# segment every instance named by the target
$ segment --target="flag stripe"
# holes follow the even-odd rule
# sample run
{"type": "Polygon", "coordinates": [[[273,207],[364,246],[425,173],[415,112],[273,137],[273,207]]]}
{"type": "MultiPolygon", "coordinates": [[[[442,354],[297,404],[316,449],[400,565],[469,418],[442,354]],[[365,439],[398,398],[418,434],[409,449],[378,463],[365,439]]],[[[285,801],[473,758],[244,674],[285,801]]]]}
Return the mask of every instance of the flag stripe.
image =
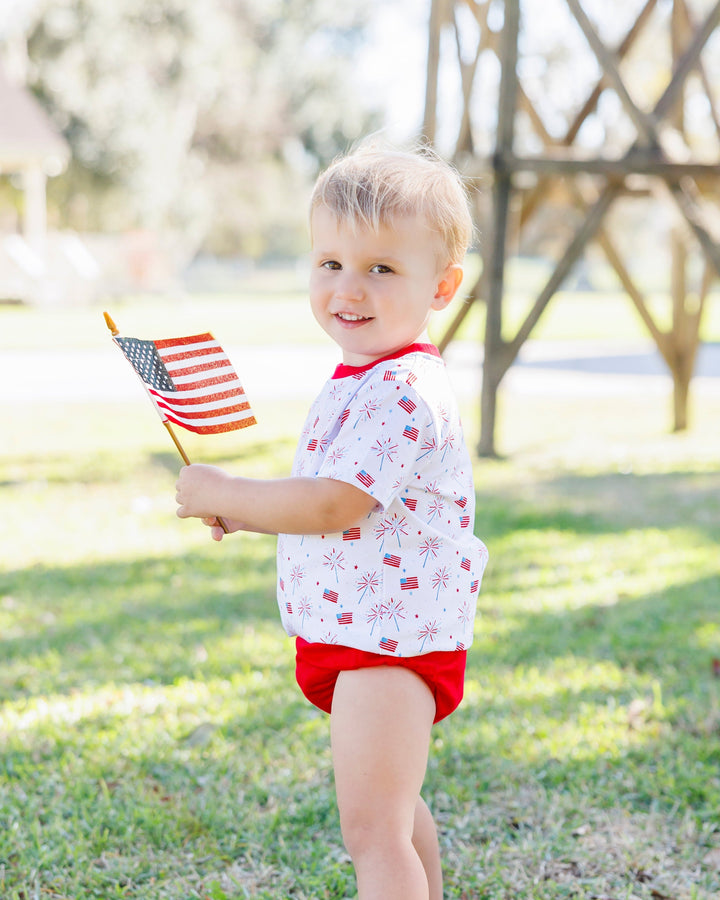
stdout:
{"type": "Polygon", "coordinates": [[[229,390],[215,392],[208,395],[207,390],[200,390],[185,392],[167,392],[150,388],[153,394],[169,402],[178,407],[189,406],[198,406],[203,404],[232,402],[236,403],[243,402],[238,398],[245,398],[245,391],[241,388],[233,388],[229,390]]]}
{"type": "Polygon", "coordinates": [[[225,355],[220,344],[216,341],[206,343],[193,345],[190,350],[179,352],[163,351],[158,348],[161,356],[167,366],[191,357],[196,357],[200,358],[205,356],[218,354],[225,355]]]}
{"type": "Polygon", "coordinates": [[[159,410],[167,420],[196,433],[215,433],[242,428],[255,423],[246,395],[228,356],[210,332],[186,337],[143,342],[136,339],[119,339],[118,344],[145,383],[159,410]],[[153,363],[154,352],[157,356],[153,363]]]}
{"type": "Polygon", "coordinates": [[[180,373],[174,373],[168,369],[168,371],[174,383],[181,389],[183,385],[189,385],[198,386],[208,383],[217,383],[222,380],[231,381],[236,377],[232,365],[220,367],[219,366],[204,368],[197,367],[190,369],[185,369],[180,373]]]}
{"type": "Polygon", "coordinates": [[[198,404],[190,410],[182,408],[178,409],[174,404],[158,399],[157,402],[160,407],[174,412],[180,417],[189,419],[210,418],[216,418],[222,415],[226,415],[243,412],[250,409],[249,403],[233,404],[198,404]]]}
{"type": "Polygon", "coordinates": [[[178,391],[183,392],[187,390],[194,390],[202,388],[206,389],[215,385],[235,385],[240,386],[234,373],[231,377],[225,376],[206,378],[198,380],[197,378],[193,381],[188,379],[187,383],[176,383],[178,391]]]}
{"type": "Polygon", "coordinates": [[[237,419],[246,419],[252,417],[252,413],[249,409],[243,411],[217,415],[202,415],[195,416],[184,414],[180,415],[175,411],[168,407],[168,412],[172,413],[175,417],[174,421],[189,426],[206,427],[212,425],[222,425],[237,419]]]}
{"type": "Polygon", "coordinates": [[[231,420],[225,423],[196,425],[187,421],[181,421],[171,413],[167,413],[166,416],[169,421],[182,427],[189,431],[199,434],[214,434],[221,433],[246,427],[257,423],[252,414],[247,418],[241,419],[236,416],[230,417],[231,420]]]}
{"type": "Polygon", "coordinates": [[[221,361],[217,361],[211,364],[206,365],[204,364],[176,366],[166,366],[167,371],[176,383],[187,383],[194,378],[201,377],[205,377],[210,374],[215,375],[226,373],[234,374],[234,370],[231,363],[224,357],[221,361]]]}
{"type": "Polygon", "coordinates": [[[184,337],[168,339],[162,339],[154,341],[155,345],[159,350],[182,346],[199,345],[204,343],[209,344],[216,344],[218,343],[211,333],[204,333],[196,335],[184,337]]]}
{"type": "Polygon", "coordinates": [[[230,364],[229,358],[221,349],[219,353],[211,349],[206,354],[183,354],[172,359],[160,355],[168,371],[182,374],[183,368],[190,368],[191,364],[198,367],[209,368],[216,366],[219,362],[230,364]]]}

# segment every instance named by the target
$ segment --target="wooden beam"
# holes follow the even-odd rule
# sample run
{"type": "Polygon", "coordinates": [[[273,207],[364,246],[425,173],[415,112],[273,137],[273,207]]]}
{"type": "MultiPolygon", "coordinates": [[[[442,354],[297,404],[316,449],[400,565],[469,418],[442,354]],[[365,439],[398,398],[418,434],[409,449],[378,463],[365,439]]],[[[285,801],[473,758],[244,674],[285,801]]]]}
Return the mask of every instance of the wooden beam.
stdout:
{"type": "MultiPolygon", "coordinates": [[[[570,126],[562,142],[568,146],[573,144],[580,129],[589,115],[596,107],[599,99],[606,85],[604,74],[598,81],[590,95],[570,126]]],[[[617,58],[622,59],[631,48],[637,36],[644,26],[657,4],[657,0],[648,0],[639,14],[635,22],[615,52],[617,58]]]]}
{"type": "Polygon", "coordinates": [[[476,281],[465,299],[459,306],[457,311],[445,333],[437,343],[438,351],[443,354],[448,346],[451,342],[470,311],[474,303],[478,298],[478,293],[481,280],[480,276],[476,281]]]}
{"type": "Polygon", "coordinates": [[[432,143],[435,139],[437,119],[438,95],[438,82],[441,33],[445,15],[445,6],[446,0],[432,0],[430,14],[426,76],[426,89],[422,131],[423,137],[432,143]]]}
{"type": "MultiPolygon", "coordinates": [[[[498,170],[493,185],[493,220],[485,336],[485,346],[481,398],[481,431],[478,451],[481,456],[496,456],[495,429],[498,386],[507,368],[504,362],[504,345],[502,335],[502,308],[504,289],[504,275],[509,205],[511,190],[511,176],[509,172],[498,170]]],[[[519,24],[519,0],[506,0],[504,25],[500,41],[502,68],[499,97],[495,161],[499,160],[506,154],[512,152],[517,94],[517,67],[519,24]]]]}
{"type": "Polygon", "coordinates": [[[456,143],[455,155],[462,154],[471,155],[474,151],[474,144],[471,123],[470,106],[473,84],[480,56],[485,46],[483,33],[482,31],[476,47],[474,59],[471,63],[466,63],[462,57],[460,35],[460,25],[457,18],[457,6],[453,11],[454,16],[453,21],[456,43],[456,50],[461,79],[463,102],[463,108],[458,136],[456,143]]]}
{"type": "Polygon", "coordinates": [[[590,209],[584,221],[572,239],[522,325],[513,340],[507,344],[509,352],[505,358],[506,367],[503,374],[512,363],[535,326],[551,298],[558,289],[583,251],[585,247],[595,234],[610,206],[621,191],[621,183],[615,182],[607,186],[590,209]]]}
{"type": "MultiPolygon", "coordinates": [[[[558,141],[552,141],[555,145],[559,144],[568,147],[572,146],[580,129],[589,115],[596,107],[599,99],[606,86],[606,80],[604,74],[598,81],[585,103],[572,122],[564,136],[558,141]]],[[[647,0],[634,23],[617,48],[615,54],[618,60],[622,60],[632,47],[638,35],[657,5],[658,0],[647,0]]],[[[534,189],[526,199],[520,217],[520,228],[524,225],[532,215],[546,193],[550,183],[543,180],[534,189]]]]}
{"type": "Polygon", "coordinates": [[[678,207],[697,238],[707,258],[712,264],[717,274],[720,275],[720,244],[715,241],[712,236],[712,230],[707,222],[697,199],[693,195],[693,186],[685,180],[676,181],[667,179],[667,186],[678,207]]]}
{"type": "MultiPolygon", "coordinates": [[[[719,140],[720,138],[720,117],[718,114],[718,107],[713,88],[708,77],[706,68],[703,64],[701,59],[698,59],[697,67],[703,88],[710,106],[710,114],[719,140]]],[[[679,7],[680,17],[684,27],[684,31],[688,36],[693,34],[696,27],[694,23],[689,9],[685,0],[681,0],[679,7]]]]}
{"type": "MultiPolygon", "coordinates": [[[[493,159],[498,171],[509,173],[527,172],[554,176],[588,174],[616,178],[634,174],[659,176],[669,178],[681,178],[687,176],[717,180],[720,175],[720,165],[682,162],[671,162],[657,156],[634,148],[621,158],[613,159],[598,157],[584,159],[559,150],[551,155],[526,157],[507,152],[493,159]]],[[[483,161],[479,161],[476,168],[472,167],[471,174],[487,170],[483,161]]]]}
{"type": "Polygon", "coordinates": [[[608,81],[614,89],[624,109],[635,125],[638,131],[640,146],[652,146],[655,142],[655,130],[652,123],[648,121],[647,115],[640,110],[630,95],[619,72],[616,55],[609,52],[582,8],[578,0],[566,0],[567,4],[571,10],[587,41],[594,53],[608,81]]]}
{"type": "Polygon", "coordinates": [[[697,31],[693,40],[677,63],[670,82],[653,110],[653,114],[658,120],[663,118],[668,114],[675,103],[689,73],[698,62],[701,53],[710,36],[720,22],[720,0],[717,0],[716,4],[708,14],[703,24],[697,31]]]}

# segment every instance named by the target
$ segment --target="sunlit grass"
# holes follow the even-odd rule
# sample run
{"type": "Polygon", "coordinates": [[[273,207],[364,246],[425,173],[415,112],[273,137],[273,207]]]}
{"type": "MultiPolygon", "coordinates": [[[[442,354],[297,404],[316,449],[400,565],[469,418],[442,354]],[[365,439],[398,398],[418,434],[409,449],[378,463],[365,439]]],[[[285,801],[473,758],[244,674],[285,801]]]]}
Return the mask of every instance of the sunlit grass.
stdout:
{"type": "MultiPolygon", "coordinates": [[[[108,340],[108,333],[101,313],[108,309],[122,334],[146,338],[167,337],[169,324],[176,335],[210,331],[225,345],[260,345],[281,342],[313,344],[327,340],[310,314],[307,299],[307,268],[302,265],[282,273],[252,272],[239,275],[236,290],[231,294],[195,294],[182,292],[166,297],[109,298],[96,306],[46,308],[39,313],[22,306],[1,309],[0,350],[64,347],[73,348],[94,348],[108,340]]],[[[650,340],[646,329],[628,297],[617,286],[606,291],[559,291],[553,298],[534,331],[533,338],[564,341],[585,339],[612,341],[650,340]]],[[[513,338],[549,274],[547,266],[531,260],[514,260],[510,268],[504,314],[505,338],[513,338]]],[[[456,302],[433,318],[432,335],[437,341],[457,314],[459,305],[473,286],[479,270],[479,260],[471,254],[466,263],[466,275],[456,302]]],[[[708,295],[702,326],[702,340],[720,341],[720,293],[716,289],[708,295]]],[[[481,342],[484,328],[484,303],[474,303],[457,337],[481,342]]],[[[660,329],[671,328],[672,306],[668,295],[656,292],[647,294],[649,308],[660,329]]]]}
{"type": "MultiPolygon", "coordinates": [[[[140,398],[139,403],[2,406],[5,421],[14,423],[0,441],[0,897],[7,900],[35,897],[170,900],[251,898],[351,898],[355,892],[350,864],[341,844],[333,794],[327,717],[307,705],[293,682],[293,645],[280,628],[276,608],[273,538],[246,534],[213,544],[202,526],[175,518],[173,497],[178,461],[166,435],[140,398]]],[[[709,900],[720,892],[720,685],[712,662],[720,658],[720,403],[714,395],[696,396],[694,429],[686,435],[669,435],[663,396],[555,397],[507,393],[501,398],[503,459],[476,461],[477,529],[492,553],[469,659],[466,698],[458,712],[435,728],[426,792],[441,830],[447,898],[474,900],[623,897],[641,900],[709,900]]],[[[259,425],[244,433],[188,441],[192,457],[263,477],[288,471],[298,404],[274,398],[264,403],[259,425]]],[[[464,416],[472,442],[478,433],[475,410],[469,403],[464,416]]],[[[152,305],[147,315],[160,321],[164,310],[152,305]]]]}

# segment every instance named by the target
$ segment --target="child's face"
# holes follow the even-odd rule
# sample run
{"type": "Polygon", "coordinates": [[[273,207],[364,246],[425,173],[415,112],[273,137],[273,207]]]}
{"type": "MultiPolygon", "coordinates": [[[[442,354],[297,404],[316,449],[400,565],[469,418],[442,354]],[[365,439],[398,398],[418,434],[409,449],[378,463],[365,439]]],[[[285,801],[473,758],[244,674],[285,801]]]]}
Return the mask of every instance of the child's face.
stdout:
{"type": "Polygon", "coordinates": [[[343,350],[343,363],[354,366],[366,365],[423,338],[432,310],[444,308],[452,299],[462,278],[462,268],[455,265],[443,267],[439,262],[439,241],[419,216],[400,217],[391,226],[383,226],[377,231],[360,226],[354,229],[339,221],[329,208],[321,204],[313,212],[311,222],[313,245],[311,256],[310,299],[312,311],[320,325],[343,350]]]}

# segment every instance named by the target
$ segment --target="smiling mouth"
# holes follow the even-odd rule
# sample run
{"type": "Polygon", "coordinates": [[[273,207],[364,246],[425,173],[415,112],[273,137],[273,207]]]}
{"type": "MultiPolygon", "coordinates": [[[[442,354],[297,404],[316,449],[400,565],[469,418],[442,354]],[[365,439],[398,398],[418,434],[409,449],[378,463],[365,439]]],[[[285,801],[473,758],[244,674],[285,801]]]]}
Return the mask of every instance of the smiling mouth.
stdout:
{"type": "Polygon", "coordinates": [[[340,312],[335,314],[337,318],[344,322],[349,322],[351,323],[368,321],[373,317],[368,317],[347,313],[340,312]]]}

